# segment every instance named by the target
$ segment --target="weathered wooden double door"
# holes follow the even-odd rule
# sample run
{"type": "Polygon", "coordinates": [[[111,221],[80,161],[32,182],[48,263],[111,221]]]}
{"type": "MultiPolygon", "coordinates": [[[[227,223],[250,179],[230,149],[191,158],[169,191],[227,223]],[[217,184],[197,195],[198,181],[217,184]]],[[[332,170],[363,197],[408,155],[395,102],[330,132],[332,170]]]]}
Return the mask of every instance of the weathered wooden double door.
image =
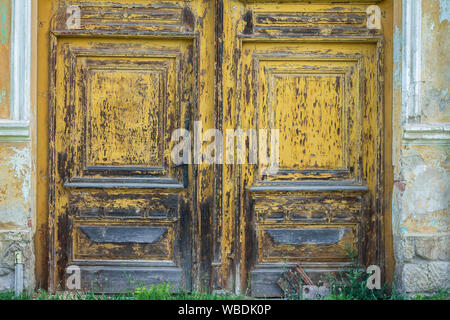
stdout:
{"type": "MultiPolygon", "coordinates": [[[[300,263],[314,280],[352,264],[347,251],[352,250],[363,264],[382,264],[381,218],[383,213],[382,157],[383,99],[383,31],[378,24],[385,2],[373,1],[299,1],[228,0],[206,1],[146,0],[112,1],[52,0],[53,17],[50,29],[50,156],[50,286],[55,289],[66,286],[66,267],[79,266],[82,288],[106,292],[120,291],[137,285],[169,282],[189,290],[193,288],[236,290],[258,296],[276,296],[282,294],[275,281],[291,266],[300,263]],[[227,130],[278,130],[279,170],[268,173],[264,164],[250,162],[250,135],[244,136],[246,163],[199,163],[196,152],[213,141],[194,139],[213,127],[223,132],[223,155],[237,153],[225,136],[227,130]],[[178,141],[172,139],[172,132],[181,128],[191,133],[191,165],[175,165],[170,154],[178,141]]],[[[269,144],[258,151],[270,154],[269,144]]]]}

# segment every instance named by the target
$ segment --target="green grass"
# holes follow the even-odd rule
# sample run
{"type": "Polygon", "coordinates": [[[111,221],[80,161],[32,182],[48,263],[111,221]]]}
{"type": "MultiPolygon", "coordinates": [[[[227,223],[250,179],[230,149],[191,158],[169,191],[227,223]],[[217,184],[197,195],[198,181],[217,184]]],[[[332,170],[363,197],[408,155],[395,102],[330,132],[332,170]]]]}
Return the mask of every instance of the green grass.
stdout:
{"type": "Polygon", "coordinates": [[[64,292],[55,294],[51,294],[44,290],[39,290],[33,293],[29,293],[25,292],[16,297],[13,291],[0,292],[0,300],[238,300],[249,299],[246,297],[237,295],[201,293],[196,291],[190,292],[175,289],[174,287],[164,282],[163,284],[153,285],[149,287],[141,286],[130,292],[114,295],[74,292],[64,292]]]}
{"type": "Polygon", "coordinates": [[[443,289],[439,290],[435,293],[431,295],[426,296],[422,295],[417,295],[412,297],[411,299],[414,300],[450,300],[450,288],[446,288],[448,289],[443,289]]]}
{"type": "Polygon", "coordinates": [[[428,296],[417,295],[409,298],[406,294],[399,294],[396,292],[395,285],[388,286],[387,284],[383,285],[380,289],[374,289],[372,290],[367,287],[367,281],[370,275],[366,273],[357,261],[355,253],[348,249],[348,257],[352,260],[355,267],[345,270],[342,276],[339,278],[329,275],[329,282],[331,291],[331,295],[324,299],[331,300],[450,300],[450,288],[445,289],[441,289],[434,293],[428,296]]]}
{"type": "Polygon", "coordinates": [[[114,296],[93,294],[93,293],[70,292],[66,292],[54,294],[50,294],[50,293],[44,290],[39,290],[32,293],[24,292],[20,295],[16,297],[13,291],[0,292],[0,300],[123,300],[128,299],[126,294],[114,296]]]}
{"type": "Polygon", "coordinates": [[[244,296],[209,293],[193,292],[188,292],[177,290],[169,284],[164,283],[154,286],[148,287],[140,287],[135,290],[132,296],[134,300],[242,300],[246,298],[244,296]]]}
{"type": "MultiPolygon", "coordinates": [[[[51,294],[44,290],[39,290],[32,293],[25,292],[16,297],[13,291],[0,292],[0,300],[243,300],[252,298],[239,295],[217,294],[202,293],[194,291],[188,292],[176,289],[168,283],[153,285],[149,287],[141,286],[134,290],[125,293],[114,295],[74,292],[63,292],[55,294],[51,294]]],[[[371,290],[367,289],[365,280],[366,274],[356,269],[352,270],[348,270],[343,277],[338,280],[334,277],[330,277],[329,281],[331,290],[331,295],[323,300],[450,300],[450,288],[439,290],[431,295],[416,295],[408,298],[406,295],[389,294],[385,286],[379,290],[371,290]]],[[[293,300],[297,300],[302,298],[293,296],[286,299],[293,300]]]]}
{"type": "MultiPolygon", "coordinates": [[[[330,295],[321,299],[326,300],[450,300],[450,288],[438,290],[434,293],[427,295],[417,295],[410,297],[404,294],[397,294],[394,285],[389,286],[386,284],[379,289],[374,289],[372,290],[367,287],[367,281],[370,275],[365,272],[365,268],[361,267],[358,262],[355,254],[348,245],[347,250],[348,258],[353,261],[353,268],[348,268],[338,276],[331,273],[328,277],[328,281],[323,281],[322,284],[326,282],[330,289],[330,295]]],[[[301,288],[299,292],[294,292],[284,298],[291,300],[302,300],[301,288]]]]}
{"type": "MultiPolygon", "coordinates": [[[[64,292],[53,295],[44,290],[39,290],[33,293],[24,293],[16,297],[12,291],[0,292],[0,300],[239,300],[250,299],[249,297],[236,295],[214,294],[195,292],[175,291],[169,284],[160,284],[149,287],[140,287],[133,291],[126,293],[115,295],[110,295],[75,292],[64,292]]],[[[359,285],[351,289],[348,284],[343,287],[337,285],[331,295],[323,300],[450,300],[450,288],[439,290],[433,294],[429,295],[418,295],[410,297],[403,295],[389,295],[386,293],[376,292],[368,293],[359,285]]]]}

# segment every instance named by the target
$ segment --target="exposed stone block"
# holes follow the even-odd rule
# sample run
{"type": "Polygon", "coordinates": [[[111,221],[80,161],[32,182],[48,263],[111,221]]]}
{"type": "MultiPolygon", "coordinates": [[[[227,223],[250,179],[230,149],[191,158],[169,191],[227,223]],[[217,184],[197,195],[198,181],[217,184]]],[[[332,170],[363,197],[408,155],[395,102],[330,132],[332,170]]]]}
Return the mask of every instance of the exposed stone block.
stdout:
{"type": "Polygon", "coordinates": [[[406,293],[427,292],[432,292],[444,288],[448,288],[450,285],[450,264],[446,262],[429,262],[431,263],[405,264],[403,268],[403,283],[406,293]]]}
{"type": "Polygon", "coordinates": [[[412,261],[415,256],[415,242],[413,238],[409,237],[407,237],[402,241],[403,245],[403,255],[405,262],[412,262],[412,261]]]}
{"type": "Polygon", "coordinates": [[[415,252],[418,257],[428,260],[437,260],[448,261],[450,256],[450,237],[428,237],[426,238],[415,238],[415,252]]]}

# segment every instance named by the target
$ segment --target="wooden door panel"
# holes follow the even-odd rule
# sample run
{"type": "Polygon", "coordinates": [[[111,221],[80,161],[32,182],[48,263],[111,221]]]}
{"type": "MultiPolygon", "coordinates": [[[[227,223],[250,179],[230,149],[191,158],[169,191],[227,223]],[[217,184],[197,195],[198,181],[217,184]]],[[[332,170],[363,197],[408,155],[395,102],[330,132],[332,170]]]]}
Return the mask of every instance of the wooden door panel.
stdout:
{"type": "Polygon", "coordinates": [[[71,130],[68,136],[72,147],[71,160],[73,164],[67,173],[66,186],[71,187],[73,182],[78,187],[86,186],[95,187],[95,183],[103,182],[112,186],[119,180],[113,177],[130,177],[127,183],[136,187],[154,184],[172,184],[172,188],[183,187],[177,182],[176,171],[170,166],[171,135],[173,130],[184,126],[184,118],[191,102],[188,96],[180,97],[181,90],[193,91],[185,84],[192,84],[192,76],[182,70],[192,52],[192,43],[179,41],[152,41],[151,45],[128,41],[101,41],[89,46],[87,41],[78,41],[77,46],[74,40],[66,41],[59,41],[57,67],[63,70],[64,64],[69,64],[65,75],[61,74],[61,87],[71,94],[69,102],[63,101],[66,97],[61,96],[57,103],[67,103],[71,105],[71,115],[74,119],[69,123],[71,130]]]}
{"type": "Polygon", "coordinates": [[[259,230],[258,239],[258,263],[264,263],[286,261],[290,262],[303,261],[315,261],[319,262],[336,261],[350,261],[347,250],[346,245],[357,254],[358,232],[358,225],[346,225],[336,224],[325,226],[318,226],[314,224],[270,224],[262,226],[259,230]]]}
{"type": "MultiPolygon", "coordinates": [[[[362,153],[363,129],[374,130],[368,122],[363,122],[363,111],[369,109],[376,110],[378,101],[376,96],[367,97],[366,88],[377,87],[377,44],[348,44],[344,47],[340,44],[316,42],[303,42],[284,44],[272,39],[272,43],[243,43],[242,72],[244,86],[242,92],[243,109],[242,124],[256,124],[257,128],[279,129],[279,171],[268,176],[264,167],[246,168],[242,184],[250,202],[269,213],[274,205],[284,206],[280,203],[280,197],[294,204],[289,213],[283,208],[289,218],[274,223],[256,222],[249,225],[252,246],[257,244],[257,249],[249,249],[253,254],[249,285],[255,288],[255,294],[280,292],[275,281],[270,283],[264,282],[265,277],[273,278],[279,276],[283,265],[301,263],[305,266],[312,265],[330,271],[345,267],[352,262],[348,255],[350,251],[357,255],[360,262],[366,261],[365,251],[360,251],[362,240],[361,225],[367,221],[366,197],[369,190],[363,168],[363,160],[371,164],[375,161],[362,153]],[[351,215],[355,223],[345,225],[335,220],[336,209],[326,202],[327,197],[347,198],[361,210],[351,215]],[[304,199],[303,207],[294,200],[296,196],[304,199]],[[290,220],[294,216],[303,218],[300,223],[290,220]],[[270,203],[267,209],[257,202],[270,203]]],[[[352,208],[345,202],[340,202],[341,210],[350,213],[352,208]]],[[[249,214],[252,218],[258,213],[249,208],[249,214]]]]}
{"type": "Polygon", "coordinates": [[[191,254],[193,201],[193,176],[186,166],[173,166],[170,156],[176,142],[171,140],[173,130],[187,127],[193,116],[196,94],[195,34],[190,33],[192,25],[185,25],[186,11],[192,10],[182,4],[152,5],[128,2],[122,5],[74,3],[81,7],[81,25],[75,30],[65,28],[66,6],[62,6],[55,18],[52,36],[52,85],[53,99],[52,154],[54,159],[52,193],[54,201],[51,208],[54,216],[53,252],[51,256],[53,266],[52,285],[64,287],[67,275],[64,270],[69,266],[80,266],[82,289],[100,292],[120,292],[142,284],[148,285],[169,282],[178,287],[190,288],[192,275],[191,254]],[[122,37],[121,33],[135,37],[122,37]]]}
{"type": "Polygon", "coordinates": [[[281,293],[275,281],[265,282],[266,277],[273,278],[281,275],[282,266],[299,263],[317,269],[335,271],[352,263],[348,253],[357,255],[360,263],[367,260],[366,252],[360,250],[363,240],[361,231],[368,220],[367,196],[370,197],[366,173],[364,173],[363,163],[371,164],[376,160],[363,154],[362,141],[369,145],[374,142],[363,138],[364,129],[375,135],[376,128],[363,119],[363,112],[372,113],[376,110],[378,102],[376,95],[367,97],[367,88],[377,88],[377,45],[370,43],[346,44],[315,42],[310,41],[284,44],[274,39],[269,42],[243,42],[242,75],[244,86],[242,92],[243,109],[242,124],[256,124],[257,128],[279,129],[279,172],[267,175],[265,167],[258,165],[246,169],[242,184],[250,202],[248,234],[252,248],[247,249],[252,253],[249,285],[258,295],[264,292],[272,294],[281,293]],[[262,212],[269,216],[275,216],[276,222],[254,219],[262,212]],[[350,224],[341,224],[345,220],[353,222],[350,224]]]}
{"type": "Polygon", "coordinates": [[[112,190],[105,187],[98,191],[82,191],[78,188],[70,188],[69,202],[65,207],[66,219],[62,216],[57,223],[64,239],[70,234],[71,242],[62,244],[63,248],[68,254],[66,264],[80,266],[82,276],[82,289],[106,292],[121,292],[141,283],[149,285],[164,282],[171,282],[176,286],[184,286],[188,288],[190,284],[190,250],[191,228],[189,216],[191,211],[186,192],[182,191],[157,189],[150,191],[144,188],[139,191],[130,191],[131,187],[112,190]],[[133,267],[134,272],[129,274],[128,269],[133,267]],[[106,269],[108,277],[102,276],[106,269]],[[91,270],[96,270],[96,274],[91,274],[91,270]],[[124,278],[130,279],[126,284],[124,278]]]}
{"type": "MultiPolygon", "coordinates": [[[[256,114],[258,128],[271,129],[282,129],[279,136],[279,170],[277,174],[267,176],[266,180],[294,180],[305,179],[318,180],[322,179],[343,180],[358,179],[359,170],[358,158],[361,135],[360,101],[359,96],[362,60],[362,52],[350,52],[346,54],[337,51],[333,53],[322,45],[305,44],[294,47],[277,44],[271,45],[262,45],[250,45],[248,51],[251,57],[247,65],[242,67],[253,71],[253,86],[258,93],[256,114]],[[308,53],[313,50],[314,54],[308,53]]],[[[251,104],[254,97],[246,97],[247,91],[243,91],[243,99],[251,104]]],[[[261,168],[259,174],[261,180],[265,168],[261,168]]],[[[244,54],[243,63],[247,61],[244,54]]]]}
{"type": "Polygon", "coordinates": [[[363,203],[363,197],[357,193],[349,193],[346,195],[336,195],[330,194],[318,195],[312,192],[304,192],[300,195],[290,192],[274,194],[276,201],[269,199],[263,194],[254,194],[253,199],[252,209],[255,213],[256,219],[259,223],[281,222],[285,221],[294,222],[325,222],[330,221],[339,223],[344,222],[356,222],[362,213],[363,203]]]}
{"type": "MultiPolygon", "coordinates": [[[[224,195],[235,194],[238,199],[236,220],[239,224],[239,238],[230,251],[240,252],[235,265],[241,271],[235,286],[256,296],[280,296],[282,293],[276,282],[289,267],[300,263],[315,282],[326,279],[326,273],[341,271],[354,263],[349,254],[355,254],[360,264],[380,264],[380,219],[383,211],[378,199],[382,193],[381,177],[382,165],[380,154],[382,149],[381,138],[383,99],[383,43],[381,30],[368,30],[366,10],[369,4],[357,1],[335,4],[330,1],[313,1],[309,3],[282,1],[250,1],[238,7],[239,1],[227,0],[224,11],[239,7],[242,15],[224,16],[225,26],[241,25],[237,30],[226,29],[224,52],[234,51],[237,55],[233,61],[237,64],[235,82],[224,81],[224,97],[237,92],[235,101],[226,100],[227,111],[236,108],[235,119],[224,113],[225,125],[244,129],[278,130],[278,170],[269,172],[269,166],[261,163],[244,165],[233,170],[225,168],[224,175],[230,179],[237,177],[239,184],[235,190],[224,185],[224,195]]],[[[235,207],[225,198],[224,211],[235,207]]],[[[266,155],[274,151],[269,146],[260,148],[266,155]]],[[[228,80],[234,74],[224,70],[224,77],[228,80]]],[[[251,159],[248,152],[245,159],[251,159]]]]}
{"type": "Polygon", "coordinates": [[[50,67],[50,231],[50,282],[53,289],[65,284],[67,265],[81,266],[83,288],[102,292],[127,290],[132,284],[171,282],[189,289],[192,283],[212,289],[242,290],[256,296],[278,296],[282,293],[275,282],[288,267],[300,263],[315,281],[328,272],[340,271],[352,263],[345,251],[351,248],[361,264],[382,264],[381,221],[383,214],[383,102],[383,30],[368,30],[367,7],[384,1],[301,1],[279,0],[158,1],[138,0],[117,2],[72,0],[52,0],[55,14],[50,27],[51,52],[50,67]],[[271,172],[266,164],[174,166],[169,156],[177,141],[171,141],[172,132],[179,128],[191,129],[194,120],[201,120],[204,128],[269,130],[279,129],[279,171],[271,172]],[[80,24],[74,29],[67,24],[69,4],[80,7],[80,24]]]}
{"type": "MultiPolygon", "coordinates": [[[[86,142],[86,165],[91,170],[100,170],[108,166],[110,171],[126,168],[137,167],[144,171],[160,172],[164,175],[164,161],[163,157],[164,145],[164,123],[167,116],[164,112],[171,107],[170,100],[167,108],[165,98],[167,88],[172,90],[168,95],[173,97],[175,88],[174,81],[167,79],[169,72],[169,63],[163,59],[156,59],[152,61],[141,61],[135,64],[125,61],[93,59],[85,62],[88,86],[86,100],[90,102],[86,112],[86,120],[88,124],[86,142]]],[[[173,64],[170,69],[170,75],[174,74],[175,69],[173,64]]]]}

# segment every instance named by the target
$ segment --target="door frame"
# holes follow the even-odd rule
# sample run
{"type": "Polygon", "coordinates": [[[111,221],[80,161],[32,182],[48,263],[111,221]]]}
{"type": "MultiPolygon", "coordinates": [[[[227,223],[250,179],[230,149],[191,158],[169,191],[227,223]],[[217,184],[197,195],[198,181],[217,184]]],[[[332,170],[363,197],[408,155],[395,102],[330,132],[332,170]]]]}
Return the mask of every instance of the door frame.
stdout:
{"type": "MultiPolygon", "coordinates": [[[[219,283],[226,290],[237,290],[238,268],[234,262],[235,235],[239,234],[239,226],[232,223],[236,218],[236,212],[223,212],[223,198],[222,187],[224,182],[221,172],[226,165],[218,165],[212,166],[201,165],[196,167],[197,174],[194,188],[197,192],[194,217],[195,223],[198,233],[194,234],[192,241],[200,246],[193,260],[199,264],[193,271],[194,287],[202,289],[214,288],[213,282],[219,283]],[[211,181],[215,177],[213,187],[202,189],[202,185],[211,181]],[[226,258],[219,263],[214,259],[220,254],[226,258]],[[215,249],[215,245],[221,245],[220,251],[215,249]],[[219,229],[225,232],[218,233],[219,229]]],[[[35,3],[36,17],[33,27],[37,29],[37,42],[33,47],[36,77],[37,104],[36,109],[37,134],[36,143],[36,228],[34,240],[36,265],[36,287],[41,288],[48,288],[49,270],[49,230],[52,226],[49,217],[49,178],[48,173],[50,168],[48,147],[50,139],[49,132],[49,105],[50,37],[49,33],[52,8],[51,4],[52,0],[40,0],[35,3]]],[[[393,246],[392,211],[393,167],[392,162],[393,132],[392,118],[393,105],[398,110],[399,101],[393,102],[394,96],[398,99],[398,93],[393,84],[393,52],[394,30],[401,30],[402,20],[402,0],[386,0],[390,5],[385,27],[385,61],[384,80],[385,86],[384,135],[384,145],[381,153],[384,164],[383,180],[384,192],[382,203],[384,210],[382,230],[382,254],[385,268],[384,280],[393,282],[395,264],[393,246]]],[[[197,119],[203,119],[205,124],[222,130],[223,126],[222,118],[226,97],[223,91],[223,66],[221,62],[224,54],[223,38],[229,30],[223,26],[224,0],[211,1],[207,10],[214,10],[215,21],[204,21],[213,31],[214,50],[209,50],[205,64],[216,63],[217,67],[213,78],[209,75],[200,80],[207,88],[209,93],[203,98],[204,102],[214,101],[213,107],[202,103],[197,111],[197,119]],[[215,116],[204,119],[201,115],[207,113],[215,116]]]]}

